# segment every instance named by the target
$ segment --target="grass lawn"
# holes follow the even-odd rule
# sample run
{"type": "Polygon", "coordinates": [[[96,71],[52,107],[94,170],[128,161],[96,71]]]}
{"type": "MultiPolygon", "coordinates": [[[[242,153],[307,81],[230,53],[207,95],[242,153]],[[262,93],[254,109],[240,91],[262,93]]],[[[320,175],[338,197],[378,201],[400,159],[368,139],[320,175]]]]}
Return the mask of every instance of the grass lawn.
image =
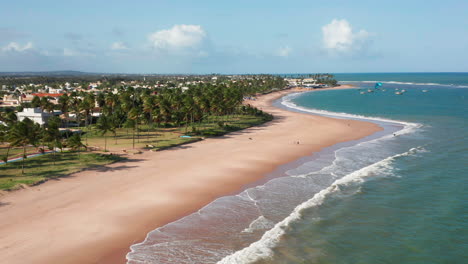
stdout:
{"type": "MultiPolygon", "coordinates": [[[[18,157],[22,157],[23,153],[23,148],[21,147],[13,147],[15,148],[11,148],[8,154],[9,159],[17,158],[18,157]]],[[[8,146],[6,145],[0,145],[0,157],[6,156],[8,150],[8,146]]],[[[29,154],[38,152],[38,147],[28,146],[26,148],[26,153],[29,154]]]]}
{"type": "MultiPolygon", "coordinates": [[[[210,117],[202,123],[196,123],[193,125],[197,132],[192,131],[192,126],[187,128],[185,126],[170,128],[161,128],[151,127],[147,125],[143,125],[139,126],[138,132],[135,132],[135,139],[133,139],[133,129],[129,128],[117,128],[116,135],[112,133],[107,133],[107,150],[117,152],[124,150],[129,150],[133,149],[133,141],[136,149],[147,148],[149,144],[154,147],[148,147],[157,150],[188,143],[200,140],[201,137],[218,136],[231,132],[261,124],[268,120],[261,116],[241,115],[234,115],[232,116],[210,117]],[[188,135],[193,136],[190,138],[181,138],[182,135],[188,135]],[[219,126],[218,122],[223,122],[224,126],[219,126]]],[[[83,142],[89,146],[104,150],[105,141],[105,137],[91,127],[88,134],[82,137],[83,142]]],[[[82,131],[87,131],[84,127],[82,131]]]]}
{"type": "MultiPolygon", "coordinates": [[[[112,152],[121,152],[125,149],[131,152],[133,148],[133,142],[135,142],[135,149],[143,149],[141,148],[160,150],[187,143],[198,141],[203,137],[218,136],[231,132],[262,124],[269,120],[269,117],[248,115],[230,115],[232,116],[211,117],[207,118],[203,123],[197,123],[187,129],[186,127],[156,128],[145,125],[139,126],[139,132],[135,134],[135,140],[132,129],[122,128],[118,129],[115,137],[112,132],[107,134],[107,149],[112,152]],[[190,135],[190,138],[181,138],[180,135],[190,135]]],[[[56,154],[57,159],[55,166],[53,163],[54,154],[49,154],[27,159],[25,163],[25,174],[21,175],[21,161],[0,165],[0,190],[7,190],[17,188],[19,184],[24,184],[31,185],[52,178],[62,177],[83,169],[95,166],[104,165],[124,159],[115,155],[106,155],[95,153],[81,153],[80,157],[75,152],[65,152],[56,154]]],[[[82,136],[83,143],[100,151],[104,151],[105,137],[91,127],[86,135],[82,136]]],[[[12,148],[10,151],[10,158],[22,155],[22,148],[12,148]]],[[[7,146],[0,146],[0,156],[5,155],[7,146]]],[[[27,152],[32,153],[38,152],[36,147],[28,147],[27,152]]],[[[88,129],[81,128],[85,133],[88,129]]]]}
{"type": "Polygon", "coordinates": [[[22,161],[0,165],[0,190],[7,190],[17,188],[19,184],[25,184],[30,185],[49,179],[65,176],[83,169],[108,164],[125,159],[121,157],[113,155],[107,155],[92,153],[81,153],[81,156],[74,152],[56,153],[56,163],[53,162],[54,158],[54,154],[49,154],[25,160],[25,174],[21,175],[21,169],[22,161]]]}

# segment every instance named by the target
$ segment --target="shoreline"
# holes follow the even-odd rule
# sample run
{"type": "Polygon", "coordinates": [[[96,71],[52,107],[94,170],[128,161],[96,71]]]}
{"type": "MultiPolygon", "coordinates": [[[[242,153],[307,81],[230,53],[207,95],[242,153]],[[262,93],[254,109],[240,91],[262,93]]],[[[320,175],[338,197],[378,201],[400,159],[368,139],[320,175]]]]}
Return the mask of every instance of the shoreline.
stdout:
{"type": "MultiPolygon", "coordinates": [[[[148,152],[126,161],[113,164],[102,169],[82,172],[37,186],[14,192],[3,197],[0,206],[0,252],[7,263],[61,263],[126,263],[125,257],[131,245],[144,239],[148,232],[196,211],[217,198],[238,191],[248,184],[253,184],[278,167],[337,143],[363,138],[382,129],[375,124],[361,121],[330,118],[307,114],[295,113],[271,106],[273,101],[289,93],[301,91],[292,89],[260,96],[249,103],[275,116],[274,120],[259,126],[228,134],[219,138],[211,138],[191,144],[160,152],[148,152]],[[299,145],[292,144],[297,140],[301,141],[299,145]],[[230,157],[228,161],[222,157],[230,157]]],[[[332,89],[346,89],[346,86],[332,89]]]]}

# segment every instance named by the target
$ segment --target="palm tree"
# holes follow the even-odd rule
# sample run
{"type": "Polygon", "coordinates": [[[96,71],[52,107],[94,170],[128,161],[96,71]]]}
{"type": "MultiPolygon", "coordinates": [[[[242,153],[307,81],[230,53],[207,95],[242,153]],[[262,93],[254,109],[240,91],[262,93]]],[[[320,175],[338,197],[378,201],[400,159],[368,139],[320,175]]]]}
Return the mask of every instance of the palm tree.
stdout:
{"type": "Polygon", "coordinates": [[[138,131],[138,123],[140,118],[140,114],[137,108],[132,108],[128,114],[128,120],[126,121],[130,121],[131,120],[132,125],[133,123],[133,128],[132,145],[134,149],[135,147],[135,131],[139,132],[138,131]]]}
{"type": "Polygon", "coordinates": [[[86,149],[87,147],[83,143],[80,135],[75,133],[71,137],[67,139],[67,146],[71,148],[73,150],[78,152],[78,158],[80,158],[80,149],[84,147],[86,149]]]}
{"type": "MultiPolygon", "coordinates": [[[[11,130],[6,126],[4,125],[0,125],[0,142],[9,142],[10,134],[11,130]]],[[[7,152],[6,155],[1,157],[4,162],[7,163],[10,149],[11,149],[11,144],[8,144],[7,152]]]]}
{"type": "Polygon", "coordinates": [[[28,118],[25,118],[24,120],[15,124],[11,129],[10,140],[12,146],[23,146],[22,174],[24,174],[24,167],[26,156],[26,145],[32,145],[36,146],[37,142],[39,141],[40,133],[40,126],[28,118]]]}
{"type": "Polygon", "coordinates": [[[90,115],[95,103],[94,96],[87,94],[83,100],[81,102],[79,106],[80,110],[84,112],[85,118],[85,128],[87,133],[86,134],[86,144],[88,139],[88,134],[89,130],[88,130],[90,115]]]}
{"type": "Polygon", "coordinates": [[[68,114],[70,106],[70,99],[68,95],[67,94],[63,94],[65,95],[60,96],[58,100],[58,104],[63,115],[64,115],[65,119],[65,124],[67,128],[68,126],[68,120],[69,116],[68,114]]]}
{"type": "Polygon", "coordinates": [[[56,149],[58,146],[61,150],[62,148],[62,137],[60,133],[59,128],[60,120],[56,117],[54,117],[50,119],[49,120],[43,131],[44,134],[43,139],[50,144],[49,147],[52,148],[53,152],[53,163],[55,166],[56,160],[56,149]]]}
{"type": "Polygon", "coordinates": [[[112,123],[111,119],[105,115],[102,115],[99,119],[96,125],[96,127],[101,133],[101,135],[103,135],[105,139],[105,146],[104,151],[107,151],[107,138],[106,134],[107,132],[111,132],[115,133],[115,128],[112,123]]]}
{"type": "Polygon", "coordinates": [[[34,96],[32,101],[31,102],[31,106],[35,108],[38,107],[42,106],[41,105],[41,101],[40,97],[36,96],[34,96]]]}

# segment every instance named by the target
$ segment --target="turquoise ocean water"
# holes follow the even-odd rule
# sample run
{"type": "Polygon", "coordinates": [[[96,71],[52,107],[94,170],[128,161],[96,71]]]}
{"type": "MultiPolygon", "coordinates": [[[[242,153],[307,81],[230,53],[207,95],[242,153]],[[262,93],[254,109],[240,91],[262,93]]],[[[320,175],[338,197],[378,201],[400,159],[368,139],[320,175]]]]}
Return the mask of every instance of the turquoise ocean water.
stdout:
{"type": "Polygon", "coordinates": [[[275,103],[293,111],[307,112],[337,117],[367,120],[381,125],[384,130],[361,140],[338,144],[283,169],[282,174],[258,186],[249,188],[236,195],[220,198],[196,213],[151,232],[143,243],[134,245],[128,256],[129,263],[432,263],[467,263],[468,256],[468,73],[394,74],[338,74],[339,81],[350,82],[360,88],[348,90],[326,90],[290,95],[275,103]],[[371,92],[376,81],[383,81],[382,89],[371,92]],[[402,89],[407,90],[401,95],[394,94],[402,89]]]}

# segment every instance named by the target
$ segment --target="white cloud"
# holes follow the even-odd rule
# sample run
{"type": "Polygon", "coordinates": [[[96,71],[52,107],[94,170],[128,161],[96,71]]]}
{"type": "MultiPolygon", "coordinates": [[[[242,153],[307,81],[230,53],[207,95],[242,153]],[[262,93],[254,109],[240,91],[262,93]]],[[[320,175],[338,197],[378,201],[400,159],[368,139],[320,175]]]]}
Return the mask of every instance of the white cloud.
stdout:
{"type": "Polygon", "coordinates": [[[174,25],[172,28],[159,31],[150,34],[148,38],[152,47],[156,49],[162,50],[177,51],[188,49],[200,49],[206,39],[207,34],[200,25],[174,25]]]}
{"type": "Polygon", "coordinates": [[[343,19],[342,20],[334,19],[331,23],[326,25],[322,27],[323,39],[323,43],[325,48],[332,53],[350,53],[358,51],[362,49],[366,42],[369,36],[368,32],[364,30],[354,33],[352,27],[347,20],[343,19]]]}
{"type": "Polygon", "coordinates": [[[292,50],[289,46],[283,46],[285,47],[281,47],[276,51],[276,55],[282,57],[287,57],[291,54],[292,50]]]}
{"type": "Polygon", "coordinates": [[[19,44],[15,42],[11,42],[5,46],[0,49],[5,52],[11,51],[16,52],[23,52],[29,50],[30,50],[34,47],[33,46],[32,42],[29,42],[22,46],[19,44]]]}
{"type": "Polygon", "coordinates": [[[115,42],[113,43],[112,44],[110,48],[112,49],[110,50],[125,50],[130,49],[122,42],[115,42]]]}

